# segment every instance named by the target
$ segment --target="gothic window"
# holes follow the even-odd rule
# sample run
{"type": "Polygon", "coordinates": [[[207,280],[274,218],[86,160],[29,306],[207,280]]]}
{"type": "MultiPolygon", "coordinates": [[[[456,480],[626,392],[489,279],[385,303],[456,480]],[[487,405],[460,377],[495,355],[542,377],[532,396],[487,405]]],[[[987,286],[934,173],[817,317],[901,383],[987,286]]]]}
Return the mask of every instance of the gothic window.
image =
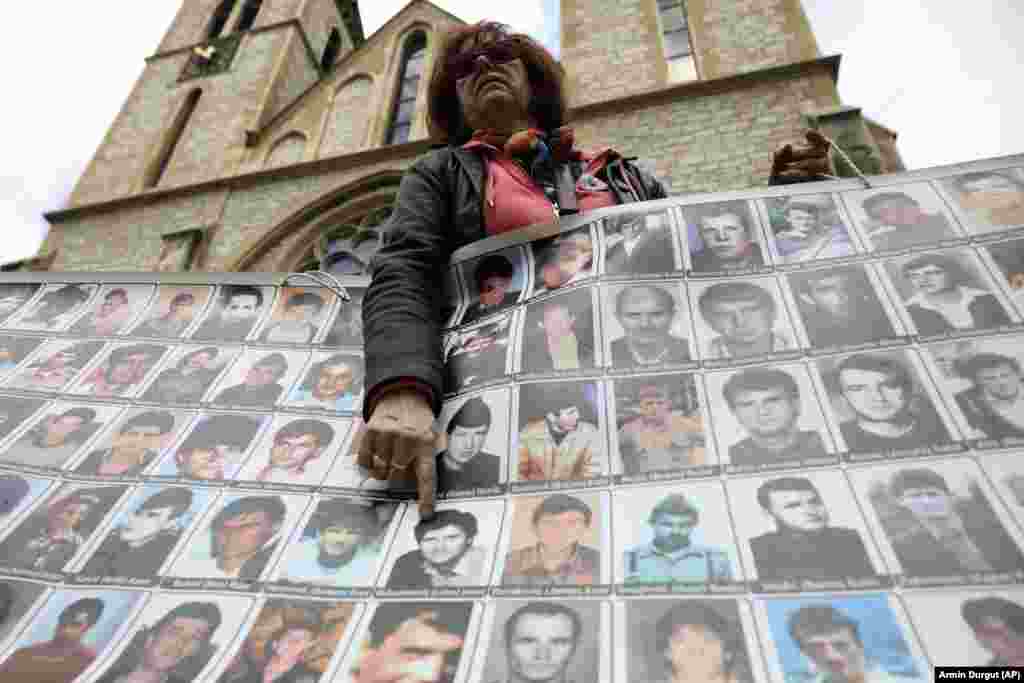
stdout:
{"type": "Polygon", "coordinates": [[[161,141],[159,150],[147,169],[143,182],[144,188],[156,187],[166,170],[173,153],[179,142],[198,103],[203,90],[197,88],[191,91],[177,113],[169,128],[164,135],[161,141]]]}
{"type": "Polygon", "coordinates": [[[657,0],[661,25],[662,42],[665,58],[668,64],[669,80],[673,82],[689,80],[694,80],[696,76],[685,5],[685,0],[657,0]]]}
{"type": "Polygon", "coordinates": [[[236,29],[239,32],[247,31],[252,28],[255,23],[256,19],[261,7],[262,0],[246,0],[241,13],[236,29]]]}
{"type": "Polygon", "coordinates": [[[341,46],[341,34],[337,27],[333,27],[329,35],[321,60],[320,66],[323,71],[327,71],[331,69],[338,56],[341,46]]]}
{"type": "Polygon", "coordinates": [[[275,167],[298,163],[303,160],[307,139],[302,133],[294,132],[286,135],[273,144],[265,162],[265,167],[275,167]]]}
{"type": "Polygon", "coordinates": [[[366,140],[366,129],[369,121],[365,113],[371,110],[372,81],[364,76],[351,80],[338,90],[333,100],[319,154],[322,157],[356,152],[364,148],[366,140]]]}
{"type": "Polygon", "coordinates": [[[224,28],[236,3],[236,0],[222,0],[212,16],[207,32],[206,39],[209,40],[216,38],[220,35],[224,28]]]}
{"type": "Polygon", "coordinates": [[[331,224],[321,231],[318,243],[314,245],[313,253],[308,255],[295,270],[324,270],[336,275],[369,275],[369,265],[372,258],[381,247],[383,235],[383,226],[390,217],[392,211],[393,193],[383,193],[388,196],[381,199],[388,204],[363,211],[331,224]]]}
{"type": "Polygon", "coordinates": [[[426,35],[418,31],[406,41],[403,51],[398,85],[385,144],[401,144],[409,140],[414,119],[415,105],[426,56],[426,35]]]}

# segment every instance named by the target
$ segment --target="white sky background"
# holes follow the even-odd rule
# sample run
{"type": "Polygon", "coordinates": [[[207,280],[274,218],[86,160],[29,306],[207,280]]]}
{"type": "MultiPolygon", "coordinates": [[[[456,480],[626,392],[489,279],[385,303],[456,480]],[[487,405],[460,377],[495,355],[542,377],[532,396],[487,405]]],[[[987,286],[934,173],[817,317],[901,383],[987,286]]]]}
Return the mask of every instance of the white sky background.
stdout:
{"type": "MultiPolygon", "coordinates": [[[[920,168],[1024,151],[1024,89],[1019,78],[1024,61],[1024,15],[1019,0],[843,0],[803,0],[823,54],[843,53],[839,88],[845,104],[861,106],[868,115],[899,132],[899,147],[909,168],[920,168]]],[[[47,228],[41,213],[62,207],[141,71],[144,57],[153,53],[182,0],[57,2],[5,2],[6,20],[0,24],[0,54],[3,58],[4,103],[0,113],[0,125],[6,136],[0,167],[0,263],[35,255],[47,228]]],[[[557,7],[557,0],[482,1],[478,0],[435,0],[438,5],[466,21],[494,18],[548,41],[543,18],[557,7]]],[[[406,4],[406,0],[363,0],[361,12],[366,33],[370,34],[406,4]]]]}

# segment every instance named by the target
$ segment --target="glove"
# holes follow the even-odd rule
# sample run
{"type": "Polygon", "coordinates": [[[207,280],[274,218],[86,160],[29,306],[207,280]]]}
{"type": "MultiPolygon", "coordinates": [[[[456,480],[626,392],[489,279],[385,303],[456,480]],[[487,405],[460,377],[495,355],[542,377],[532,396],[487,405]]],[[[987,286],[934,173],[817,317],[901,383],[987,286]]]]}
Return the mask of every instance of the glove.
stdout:
{"type": "Polygon", "coordinates": [[[414,389],[398,389],[386,393],[379,399],[368,422],[362,427],[353,444],[357,464],[367,469],[373,478],[384,480],[397,487],[416,485],[421,519],[429,519],[434,513],[436,494],[436,476],[435,453],[440,437],[433,428],[434,416],[430,403],[414,389]]]}
{"type": "Polygon", "coordinates": [[[831,144],[822,134],[814,130],[808,130],[805,134],[807,144],[793,145],[787,144],[775,151],[769,184],[776,185],[825,180],[830,176],[836,176],[836,170],[829,156],[831,144]]]}

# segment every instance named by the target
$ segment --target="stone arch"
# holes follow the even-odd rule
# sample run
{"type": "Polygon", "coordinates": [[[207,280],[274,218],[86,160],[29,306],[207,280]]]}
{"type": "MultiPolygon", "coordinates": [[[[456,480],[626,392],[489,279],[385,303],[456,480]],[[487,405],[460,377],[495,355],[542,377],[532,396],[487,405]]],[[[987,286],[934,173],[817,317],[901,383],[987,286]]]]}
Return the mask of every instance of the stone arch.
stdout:
{"type": "Polygon", "coordinates": [[[362,150],[367,146],[367,130],[371,119],[369,115],[373,96],[373,80],[368,74],[360,74],[346,81],[335,91],[329,111],[320,149],[319,156],[324,157],[352,153],[362,150]]]}
{"type": "Polygon", "coordinates": [[[288,165],[298,163],[304,159],[307,140],[306,135],[300,132],[292,131],[284,135],[272,144],[267,155],[264,166],[266,168],[288,165]]]}

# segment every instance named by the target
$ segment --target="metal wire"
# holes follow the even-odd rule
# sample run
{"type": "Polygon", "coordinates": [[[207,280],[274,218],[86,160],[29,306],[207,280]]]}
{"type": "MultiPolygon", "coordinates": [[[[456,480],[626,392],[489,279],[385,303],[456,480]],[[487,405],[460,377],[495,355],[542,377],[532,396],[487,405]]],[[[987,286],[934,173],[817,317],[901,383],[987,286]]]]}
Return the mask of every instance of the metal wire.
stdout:
{"type": "Polygon", "coordinates": [[[311,271],[292,273],[285,277],[281,284],[285,285],[294,278],[298,278],[305,277],[311,280],[319,286],[327,288],[331,290],[345,302],[351,302],[351,296],[335,275],[325,271],[316,270],[318,271],[311,271]]]}

